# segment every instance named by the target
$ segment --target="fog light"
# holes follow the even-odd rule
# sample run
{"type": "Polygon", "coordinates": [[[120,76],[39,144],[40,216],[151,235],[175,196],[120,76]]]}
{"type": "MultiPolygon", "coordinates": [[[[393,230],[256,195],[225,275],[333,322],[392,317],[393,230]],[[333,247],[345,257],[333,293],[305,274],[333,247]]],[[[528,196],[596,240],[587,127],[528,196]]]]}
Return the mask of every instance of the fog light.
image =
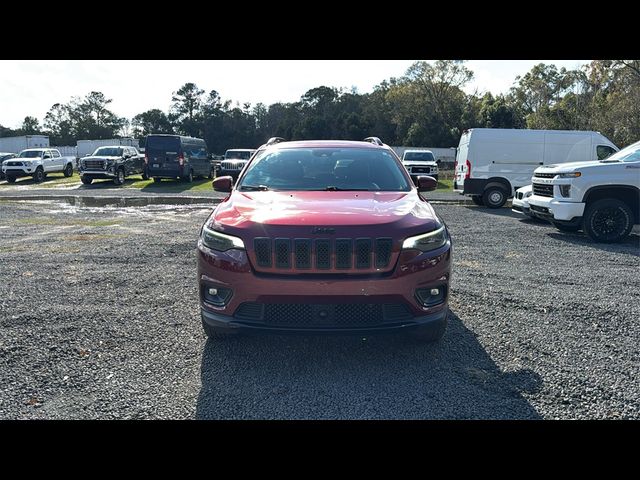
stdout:
{"type": "Polygon", "coordinates": [[[203,286],[203,292],[204,300],[208,303],[212,304],[216,306],[225,306],[231,298],[232,294],[232,290],[228,288],[220,287],[213,287],[203,286]]]}
{"type": "Polygon", "coordinates": [[[446,298],[446,286],[442,286],[438,288],[421,288],[416,290],[415,294],[416,298],[421,305],[427,307],[435,306],[444,302],[446,298]]]}
{"type": "Polygon", "coordinates": [[[562,196],[566,198],[569,197],[570,197],[570,193],[571,185],[560,185],[560,192],[562,196]]]}

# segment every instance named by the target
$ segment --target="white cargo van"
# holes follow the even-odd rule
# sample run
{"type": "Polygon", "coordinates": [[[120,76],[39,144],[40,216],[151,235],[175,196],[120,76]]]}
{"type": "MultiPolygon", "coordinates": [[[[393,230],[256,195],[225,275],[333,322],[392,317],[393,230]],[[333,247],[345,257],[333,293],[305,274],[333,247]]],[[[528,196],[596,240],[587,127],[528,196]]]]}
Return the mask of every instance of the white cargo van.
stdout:
{"type": "Polygon", "coordinates": [[[619,149],[608,139],[599,133],[590,131],[503,129],[473,128],[466,131],[462,134],[457,152],[455,167],[454,191],[471,196],[475,204],[495,208],[502,207],[508,198],[512,197],[516,189],[531,184],[532,173],[538,166],[545,165],[581,161],[602,160],[619,149]]]}

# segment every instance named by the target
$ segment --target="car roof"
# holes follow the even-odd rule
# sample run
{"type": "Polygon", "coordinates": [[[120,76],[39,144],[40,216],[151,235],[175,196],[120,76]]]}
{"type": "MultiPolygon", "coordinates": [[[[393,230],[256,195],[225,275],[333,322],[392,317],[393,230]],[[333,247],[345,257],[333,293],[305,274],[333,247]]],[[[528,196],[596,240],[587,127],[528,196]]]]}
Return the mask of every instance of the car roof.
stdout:
{"type": "Polygon", "coordinates": [[[303,141],[297,141],[279,142],[269,146],[266,148],[283,149],[308,148],[360,148],[373,149],[388,148],[370,142],[360,141],[332,140],[305,140],[303,141]]]}

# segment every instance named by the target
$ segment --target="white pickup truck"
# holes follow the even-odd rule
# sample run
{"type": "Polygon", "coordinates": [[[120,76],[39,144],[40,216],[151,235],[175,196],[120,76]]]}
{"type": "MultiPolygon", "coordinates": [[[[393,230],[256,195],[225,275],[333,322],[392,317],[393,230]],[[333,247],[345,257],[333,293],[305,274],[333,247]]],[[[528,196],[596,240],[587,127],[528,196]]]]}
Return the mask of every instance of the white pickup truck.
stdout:
{"type": "Polygon", "coordinates": [[[47,148],[35,148],[22,150],[18,156],[14,158],[6,160],[2,163],[2,171],[9,183],[14,183],[18,177],[32,176],[35,182],[39,183],[43,181],[47,174],[59,172],[64,174],[65,178],[73,175],[73,165],[76,158],[71,156],[63,157],[57,149],[47,148]]]}
{"type": "Polygon", "coordinates": [[[619,241],[628,235],[635,224],[640,223],[640,142],[637,142],[600,161],[576,162],[545,166],[537,168],[532,179],[533,193],[528,199],[531,215],[551,221],[560,231],[576,231],[581,229],[594,241],[608,243],[619,241]]]}

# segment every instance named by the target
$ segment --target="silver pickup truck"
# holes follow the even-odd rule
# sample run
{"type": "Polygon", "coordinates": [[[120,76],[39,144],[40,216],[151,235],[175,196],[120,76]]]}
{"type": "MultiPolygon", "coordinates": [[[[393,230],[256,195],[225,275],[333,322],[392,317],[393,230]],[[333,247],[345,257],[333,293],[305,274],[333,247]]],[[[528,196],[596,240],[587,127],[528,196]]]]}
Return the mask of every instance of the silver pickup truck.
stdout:
{"type": "Polygon", "coordinates": [[[76,158],[71,156],[63,157],[57,149],[47,148],[34,148],[22,150],[16,158],[9,159],[2,162],[2,171],[9,183],[14,183],[18,177],[32,176],[35,182],[39,183],[43,181],[48,173],[63,173],[65,177],[69,177],[73,175],[73,164],[76,158]]]}

